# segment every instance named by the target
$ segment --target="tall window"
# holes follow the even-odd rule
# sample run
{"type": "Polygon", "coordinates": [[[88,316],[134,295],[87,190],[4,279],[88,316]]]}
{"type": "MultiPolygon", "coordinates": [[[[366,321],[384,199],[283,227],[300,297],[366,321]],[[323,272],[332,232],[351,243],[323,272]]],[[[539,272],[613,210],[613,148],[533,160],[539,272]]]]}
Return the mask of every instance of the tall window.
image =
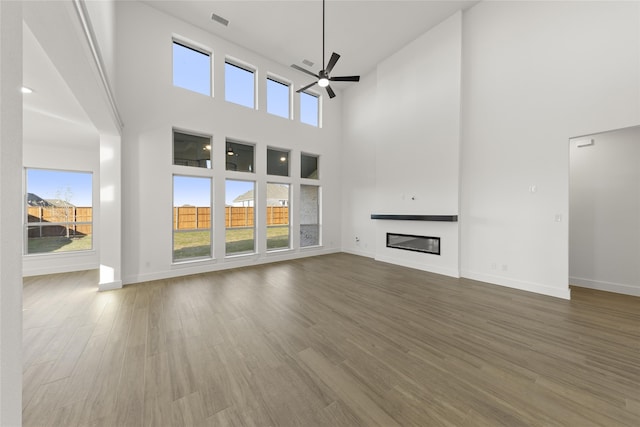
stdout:
{"type": "Polygon", "coordinates": [[[311,185],[301,185],[301,189],[299,205],[300,205],[300,246],[303,247],[320,245],[320,187],[311,185]]]}
{"type": "Polygon", "coordinates": [[[253,253],[255,249],[255,182],[251,181],[226,180],[225,204],[226,242],[226,255],[234,255],[246,253],[253,253]]]}
{"type": "Polygon", "coordinates": [[[300,118],[301,122],[317,127],[319,126],[319,96],[315,95],[305,92],[300,92],[300,118]]]}
{"type": "Polygon", "coordinates": [[[206,168],[211,168],[211,138],[202,136],[189,134],[183,132],[173,131],[173,153],[174,165],[179,165],[206,168]]]}
{"type": "Polygon", "coordinates": [[[285,150],[281,150],[269,148],[267,150],[267,174],[270,175],[285,176],[289,176],[289,151],[285,150]]]}
{"type": "Polygon", "coordinates": [[[41,169],[26,169],[26,206],[25,231],[26,237],[25,254],[31,254],[91,250],[93,245],[92,234],[92,174],[88,172],[77,172],[41,169]]]}
{"type": "Polygon", "coordinates": [[[251,108],[255,108],[255,74],[252,69],[227,61],[225,63],[225,100],[251,108]]]}
{"type": "Polygon", "coordinates": [[[173,85],[206,95],[211,95],[211,61],[210,54],[181,42],[173,41],[173,85]]]}
{"type": "Polygon", "coordinates": [[[269,77],[267,79],[267,111],[268,113],[286,118],[290,118],[290,97],[291,89],[290,85],[281,82],[273,78],[269,77]]]}
{"type": "Polygon", "coordinates": [[[301,178],[312,179],[319,179],[318,168],[318,156],[309,154],[301,153],[301,178]]]}
{"type": "Polygon", "coordinates": [[[211,224],[211,178],[174,175],[173,180],[173,261],[179,261],[197,258],[211,258],[212,229],[211,224]]]}
{"type": "Polygon", "coordinates": [[[278,250],[290,248],[290,211],[289,207],[290,193],[290,186],[287,184],[267,183],[267,200],[266,213],[267,235],[267,250],[278,250]]]}

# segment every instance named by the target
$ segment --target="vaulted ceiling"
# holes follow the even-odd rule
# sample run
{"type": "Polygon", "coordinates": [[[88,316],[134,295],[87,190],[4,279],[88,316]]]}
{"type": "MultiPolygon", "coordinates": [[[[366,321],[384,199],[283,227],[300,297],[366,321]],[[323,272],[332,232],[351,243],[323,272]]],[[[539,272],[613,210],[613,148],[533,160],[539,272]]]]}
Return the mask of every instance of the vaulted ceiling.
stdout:
{"type": "MultiPolygon", "coordinates": [[[[149,0],[145,3],[225,39],[257,52],[277,62],[288,66],[293,63],[303,66],[302,61],[306,59],[314,63],[310,69],[315,72],[322,68],[322,0],[254,1],[191,1],[149,0]],[[226,19],[230,22],[226,27],[210,19],[213,13],[226,19]]],[[[326,5],[326,61],[334,50],[342,56],[336,68],[336,74],[344,75],[357,74],[363,75],[372,70],[376,64],[459,10],[473,6],[478,1],[384,0],[327,0],[326,5]]]]}

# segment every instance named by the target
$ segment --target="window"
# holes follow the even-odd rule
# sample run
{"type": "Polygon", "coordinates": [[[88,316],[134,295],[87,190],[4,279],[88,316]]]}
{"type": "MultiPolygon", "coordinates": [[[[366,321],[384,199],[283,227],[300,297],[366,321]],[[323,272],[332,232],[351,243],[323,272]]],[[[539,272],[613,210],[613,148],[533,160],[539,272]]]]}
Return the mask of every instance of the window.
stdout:
{"type": "Polygon", "coordinates": [[[225,64],[225,100],[251,108],[255,108],[255,80],[254,71],[248,68],[227,61],[225,64]]]}
{"type": "Polygon", "coordinates": [[[300,118],[301,122],[317,127],[319,126],[319,96],[315,95],[305,92],[300,92],[300,118]]]}
{"type": "Polygon", "coordinates": [[[291,87],[289,85],[270,77],[267,80],[267,112],[271,114],[286,118],[290,118],[290,99],[291,87]]]}
{"type": "Polygon", "coordinates": [[[290,187],[288,184],[267,183],[267,200],[266,213],[267,235],[267,250],[278,250],[290,248],[290,217],[289,213],[290,187]]]}
{"type": "Polygon", "coordinates": [[[319,179],[318,168],[318,156],[309,154],[304,154],[304,152],[301,156],[301,178],[314,179],[319,179]]]}
{"type": "Polygon", "coordinates": [[[226,170],[230,171],[251,172],[255,172],[253,167],[254,161],[254,146],[252,145],[245,144],[234,142],[227,140],[226,145],[226,150],[225,154],[226,160],[226,170]]]}
{"type": "Polygon", "coordinates": [[[267,148],[267,174],[270,175],[285,176],[289,176],[289,151],[267,148]]]}
{"type": "Polygon", "coordinates": [[[255,195],[254,193],[255,183],[251,181],[226,180],[225,203],[226,251],[226,255],[233,255],[247,253],[253,253],[255,250],[255,195]]]}
{"type": "Polygon", "coordinates": [[[173,160],[174,165],[179,165],[206,168],[211,168],[211,138],[202,136],[188,134],[174,130],[173,135],[173,151],[174,155],[173,160]]]}
{"type": "Polygon", "coordinates": [[[210,258],[212,254],[211,247],[212,238],[211,217],[211,178],[173,175],[173,261],[179,261],[197,258],[210,258]]]}
{"type": "Polygon", "coordinates": [[[180,42],[173,41],[173,85],[206,95],[211,96],[211,63],[210,54],[189,46],[180,42]]]}
{"type": "Polygon", "coordinates": [[[306,185],[301,185],[300,202],[300,246],[303,247],[320,245],[320,189],[318,186],[306,185]]]}
{"type": "Polygon", "coordinates": [[[78,172],[38,169],[26,169],[26,212],[25,232],[26,236],[25,253],[30,254],[65,252],[74,251],[91,250],[93,246],[92,233],[92,172],[78,172]]]}

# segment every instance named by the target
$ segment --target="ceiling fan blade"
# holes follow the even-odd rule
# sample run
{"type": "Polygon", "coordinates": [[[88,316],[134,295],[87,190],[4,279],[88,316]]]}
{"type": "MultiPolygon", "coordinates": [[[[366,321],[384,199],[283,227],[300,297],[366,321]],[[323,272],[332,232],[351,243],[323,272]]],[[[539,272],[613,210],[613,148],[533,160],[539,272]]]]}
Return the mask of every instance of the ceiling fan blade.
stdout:
{"type": "Polygon", "coordinates": [[[291,67],[297,70],[318,78],[320,77],[318,75],[295,64],[292,64],[291,67]]]}
{"type": "Polygon", "coordinates": [[[358,82],[360,80],[360,76],[335,76],[337,77],[332,77],[328,80],[333,81],[354,82],[358,82]]]}
{"type": "Polygon", "coordinates": [[[331,57],[326,67],[325,71],[328,75],[330,73],[333,68],[340,57],[340,55],[334,52],[333,52],[331,57]]]}
{"type": "Polygon", "coordinates": [[[303,87],[296,91],[298,93],[300,93],[313,86],[318,82],[313,82],[303,87]]]}
{"type": "Polygon", "coordinates": [[[326,86],[326,90],[330,98],[334,98],[336,95],[332,88],[330,86],[326,86]]]}

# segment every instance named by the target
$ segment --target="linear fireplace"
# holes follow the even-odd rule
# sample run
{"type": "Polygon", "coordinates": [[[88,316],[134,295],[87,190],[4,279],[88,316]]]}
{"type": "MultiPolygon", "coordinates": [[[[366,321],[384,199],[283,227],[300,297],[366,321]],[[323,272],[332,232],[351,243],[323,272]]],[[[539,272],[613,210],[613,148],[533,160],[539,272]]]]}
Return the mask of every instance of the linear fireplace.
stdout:
{"type": "Polygon", "coordinates": [[[386,233],[386,247],[406,250],[426,253],[440,255],[440,237],[421,236],[391,233],[386,233]]]}

